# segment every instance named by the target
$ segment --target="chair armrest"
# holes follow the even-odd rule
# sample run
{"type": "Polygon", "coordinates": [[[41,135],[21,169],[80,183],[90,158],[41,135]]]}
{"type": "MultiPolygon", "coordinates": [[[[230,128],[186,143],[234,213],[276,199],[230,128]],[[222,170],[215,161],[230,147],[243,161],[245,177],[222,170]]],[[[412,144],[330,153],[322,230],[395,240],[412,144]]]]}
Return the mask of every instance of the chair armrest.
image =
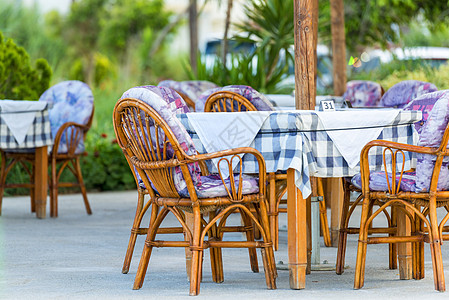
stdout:
{"type": "Polygon", "coordinates": [[[52,149],[52,154],[53,154],[57,155],[59,146],[62,136],[69,128],[73,128],[73,130],[71,136],[71,140],[68,146],[68,152],[71,153],[70,149],[71,150],[75,151],[77,146],[81,139],[81,138],[84,139],[85,132],[87,132],[90,128],[90,126],[85,125],[73,122],[65,122],[59,129],[56,134],[54,139],[54,143],[52,149]]]}
{"type": "MultiPolygon", "coordinates": [[[[237,148],[215,152],[190,156],[186,156],[186,158],[184,162],[188,163],[197,162],[219,158],[223,158],[228,156],[232,156],[240,154],[251,154],[257,159],[259,168],[259,188],[260,194],[265,195],[266,169],[265,161],[261,153],[257,150],[253,148],[249,147],[241,147],[237,148]]],[[[240,169],[240,175],[242,172],[240,169]]]]}
{"type": "MultiPolygon", "coordinates": [[[[426,154],[435,155],[439,152],[438,148],[418,146],[382,140],[375,140],[366,144],[362,150],[360,156],[360,164],[362,185],[362,189],[364,193],[369,192],[369,179],[370,175],[368,155],[371,148],[376,147],[385,147],[384,153],[384,157],[383,161],[385,170],[387,170],[386,160],[385,157],[385,153],[389,150],[392,155],[392,159],[391,163],[393,180],[391,190],[389,187],[390,193],[395,193],[399,192],[399,187],[400,183],[396,188],[396,157],[397,153],[405,152],[420,153],[426,154]]],[[[404,169],[405,161],[402,161],[402,168],[400,171],[400,179],[402,176],[405,171],[404,169]]]]}

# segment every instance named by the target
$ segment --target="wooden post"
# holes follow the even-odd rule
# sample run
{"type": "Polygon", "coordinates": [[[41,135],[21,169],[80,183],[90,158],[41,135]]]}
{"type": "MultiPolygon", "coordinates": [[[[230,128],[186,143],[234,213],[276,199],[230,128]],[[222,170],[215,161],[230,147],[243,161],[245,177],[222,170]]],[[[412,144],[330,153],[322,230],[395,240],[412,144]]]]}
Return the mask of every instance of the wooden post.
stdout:
{"type": "MultiPolygon", "coordinates": [[[[343,0],[330,0],[331,12],[332,53],[333,61],[333,75],[334,95],[339,96],[344,94],[346,87],[346,51],[345,38],[344,15],[344,9],[343,0]]],[[[338,244],[338,237],[340,226],[341,211],[343,204],[343,196],[344,196],[342,183],[341,179],[333,178],[328,180],[327,188],[330,194],[329,197],[331,205],[331,236],[332,244],[335,248],[338,244]]]]}
{"type": "Polygon", "coordinates": [[[316,50],[317,29],[318,19],[318,0],[294,0],[294,18],[295,26],[294,33],[295,55],[295,103],[296,109],[314,109],[316,100],[316,50]]]}
{"type": "Polygon", "coordinates": [[[333,67],[333,77],[334,95],[339,96],[343,95],[345,91],[346,87],[346,50],[345,37],[344,14],[344,9],[343,0],[330,0],[331,12],[331,25],[332,45],[333,67]]]}
{"type": "Polygon", "coordinates": [[[197,0],[189,0],[189,22],[190,44],[190,61],[193,72],[196,74],[197,70],[197,65],[198,43],[198,21],[197,4],[197,0]]]}

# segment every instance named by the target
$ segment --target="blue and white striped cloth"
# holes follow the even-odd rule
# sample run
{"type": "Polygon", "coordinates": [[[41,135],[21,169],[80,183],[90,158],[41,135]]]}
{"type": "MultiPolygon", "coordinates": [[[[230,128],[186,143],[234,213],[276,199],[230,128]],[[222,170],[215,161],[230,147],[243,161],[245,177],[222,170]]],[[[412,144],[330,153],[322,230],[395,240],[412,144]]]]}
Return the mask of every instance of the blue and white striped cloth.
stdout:
{"type": "MultiPolygon", "coordinates": [[[[359,165],[351,169],[325,130],[336,130],[334,129],[325,129],[317,114],[312,111],[291,111],[287,112],[273,112],[264,123],[254,140],[249,147],[254,148],[261,152],[265,160],[267,172],[281,172],[291,168],[295,169],[295,182],[305,198],[311,195],[310,176],[319,177],[341,177],[352,176],[359,172],[359,165]]],[[[417,141],[418,136],[412,124],[421,120],[422,115],[420,111],[400,111],[392,122],[384,125],[384,129],[377,138],[402,143],[412,144],[417,141]]],[[[192,138],[199,153],[206,153],[203,146],[185,114],[178,115],[178,117],[192,138]]],[[[382,168],[383,157],[381,148],[375,148],[370,153],[369,162],[373,170],[378,170],[382,168]]],[[[243,169],[245,173],[257,173],[257,163],[254,157],[248,155],[243,158],[244,164],[243,169]]],[[[412,157],[406,157],[407,168],[413,165],[412,157]]],[[[354,124],[353,128],[364,128],[363,124],[354,124]]],[[[239,124],[238,120],[234,124],[239,124]]]]}
{"type": "MultiPolygon", "coordinates": [[[[38,147],[47,146],[51,146],[53,143],[52,137],[49,117],[48,108],[46,108],[41,111],[35,111],[35,118],[32,125],[29,128],[26,134],[24,141],[19,145],[14,136],[12,132],[2,118],[0,118],[0,149],[6,151],[23,150],[28,149],[25,151],[38,147]]],[[[18,118],[17,122],[20,122],[20,118],[18,118]]]]}

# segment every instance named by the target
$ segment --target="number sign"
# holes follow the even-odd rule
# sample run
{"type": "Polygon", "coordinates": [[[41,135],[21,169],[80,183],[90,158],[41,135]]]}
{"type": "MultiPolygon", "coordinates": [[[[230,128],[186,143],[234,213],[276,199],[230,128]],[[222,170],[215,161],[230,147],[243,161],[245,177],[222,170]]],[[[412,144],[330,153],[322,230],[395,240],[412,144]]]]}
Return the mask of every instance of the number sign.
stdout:
{"type": "Polygon", "coordinates": [[[334,100],[323,100],[321,101],[320,102],[320,110],[325,111],[335,111],[335,105],[334,100]]]}

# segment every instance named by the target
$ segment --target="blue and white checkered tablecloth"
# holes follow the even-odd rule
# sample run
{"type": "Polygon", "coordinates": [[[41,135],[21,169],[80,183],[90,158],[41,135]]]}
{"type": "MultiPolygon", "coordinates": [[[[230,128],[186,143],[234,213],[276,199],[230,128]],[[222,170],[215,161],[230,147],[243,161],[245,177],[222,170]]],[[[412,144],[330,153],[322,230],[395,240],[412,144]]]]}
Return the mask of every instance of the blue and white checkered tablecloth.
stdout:
{"type": "MultiPolygon", "coordinates": [[[[0,116],[0,148],[3,150],[13,150],[28,149],[45,146],[51,146],[53,143],[50,124],[48,109],[44,109],[44,110],[36,112],[35,120],[28,130],[24,142],[19,145],[13,135],[11,131],[5,123],[3,119],[0,116]]],[[[16,121],[20,122],[20,118],[16,121]]]]}
{"type": "MultiPolygon", "coordinates": [[[[359,166],[351,169],[327,133],[317,114],[312,111],[295,111],[293,112],[273,112],[264,123],[256,137],[249,147],[259,150],[264,157],[266,164],[267,172],[285,171],[290,168],[295,169],[295,184],[301,191],[304,197],[308,197],[311,192],[309,177],[341,177],[352,176],[359,172],[359,166]]],[[[410,144],[416,143],[418,136],[412,124],[422,119],[421,111],[400,111],[395,119],[389,124],[384,125],[378,139],[410,144]]],[[[190,123],[186,114],[179,114],[178,118],[191,136],[199,153],[205,153],[205,149],[190,123]]],[[[382,148],[377,147],[370,151],[369,163],[373,170],[381,170],[383,161],[382,148]]],[[[257,173],[257,163],[253,156],[247,155],[243,157],[245,173],[257,173]]],[[[410,156],[405,158],[408,166],[413,166],[413,160],[410,156]]],[[[363,128],[363,125],[354,124],[354,128],[363,128]]]]}

